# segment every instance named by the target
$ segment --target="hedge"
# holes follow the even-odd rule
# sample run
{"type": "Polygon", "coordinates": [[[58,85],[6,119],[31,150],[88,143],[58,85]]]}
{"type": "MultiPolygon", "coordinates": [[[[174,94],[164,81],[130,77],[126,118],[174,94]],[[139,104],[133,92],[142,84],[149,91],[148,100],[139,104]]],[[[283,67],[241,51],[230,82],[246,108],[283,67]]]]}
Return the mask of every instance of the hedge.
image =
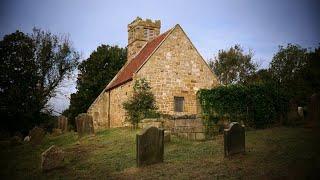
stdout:
{"type": "Polygon", "coordinates": [[[207,124],[217,123],[218,120],[224,119],[228,119],[232,121],[244,122],[248,126],[256,128],[264,128],[276,122],[279,116],[286,113],[287,109],[288,99],[284,92],[274,84],[261,84],[241,85],[237,84],[237,85],[220,86],[212,89],[202,89],[198,91],[198,97],[203,111],[204,123],[207,124]]]}

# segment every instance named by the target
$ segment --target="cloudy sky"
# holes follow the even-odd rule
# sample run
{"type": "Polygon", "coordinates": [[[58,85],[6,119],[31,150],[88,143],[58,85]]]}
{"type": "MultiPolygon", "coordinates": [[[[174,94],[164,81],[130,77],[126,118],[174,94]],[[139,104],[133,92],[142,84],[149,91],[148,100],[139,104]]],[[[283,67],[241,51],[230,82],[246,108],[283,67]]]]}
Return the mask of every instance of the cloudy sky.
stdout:
{"type": "MultiPolygon", "coordinates": [[[[119,0],[54,0],[50,1],[38,0],[21,1],[15,0],[0,0],[0,40],[6,34],[19,30],[30,33],[34,26],[58,34],[69,34],[75,48],[82,53],[84,59],[88,57],[93,50],[101,44],[117,45],[125,47],[127,43],[127,25],[138,16],[143,18],[160,19],[162,23],[162,33],[176,24],[180,24],[206,60],[215,57],[219,49],[225,49],[235,44],[241,44],[247,52],[251,48],[254,53],[254,59],[262,68],[266,68],[280,45],[285,45],[289,43],[297,43],[306,48],[318,46],[320,41],[320,18],[319,3],[315,0],[269,0],[265,1],[253,0],[223,0],[219,1],[211,0],[133,0],[129,1],[119,0]]],[[[76,91],[74,82],[68,80],[62,88],[62,93],[50,102],[58,112],[69,106],[67,96],[72,92],[76,91]]]]}

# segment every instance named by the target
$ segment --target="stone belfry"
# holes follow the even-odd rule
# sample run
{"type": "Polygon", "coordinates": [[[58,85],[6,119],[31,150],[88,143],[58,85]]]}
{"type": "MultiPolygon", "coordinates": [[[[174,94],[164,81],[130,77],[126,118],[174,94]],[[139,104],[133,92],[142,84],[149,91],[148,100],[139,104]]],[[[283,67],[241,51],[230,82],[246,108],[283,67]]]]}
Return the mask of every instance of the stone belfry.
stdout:
{"type": "Polygon", "coordinates": [[[143,20],[139,17],[136,18],[136,19],[129,24],[128,25],[128,40],[127,53],[128,51],[127,57],[128,61],[135,57],[144,46],[147,42],[152,40],[160,34],[160,30],[161,24],[160,20],[157,20],[153,21],[149,19],[143,20]]]}

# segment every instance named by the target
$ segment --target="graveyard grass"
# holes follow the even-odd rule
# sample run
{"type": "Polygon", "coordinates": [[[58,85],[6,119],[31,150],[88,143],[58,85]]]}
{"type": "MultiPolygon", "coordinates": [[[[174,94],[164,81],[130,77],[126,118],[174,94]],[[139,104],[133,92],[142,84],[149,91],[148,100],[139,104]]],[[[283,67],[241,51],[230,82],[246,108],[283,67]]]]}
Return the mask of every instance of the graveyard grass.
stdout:
{"type": "Polygon", "coordinates": [[[72,132],[55,137],[47,135],[43,144],[37,147],[33,147],[27,144],[11,147],[6,142],[2,141],[0,145],[1,162],[0,165],[1,171],[0,175],[1,179],[78,179],[89,179],[96,178],[108,179],[112,178],[119,179],[138,178],[136,179],[146,178],[150,179],[159,178],[167,179],[214,178],[251,178],[290,177],[304,177],[317,172],[314,167],[319,166],[320,159],[318,155],[320,151],[319,138],[312,129],[278,127],[269,129],[246,131],[246,155],[239,154],[230,158],[224,158],[223,143],[223,136],[217,136],[214,140],[206,141],[191,141],[175,138],[169,143],[165,144],[164,163],[156,164],[141,168],[136,168],[135,153],[135,137],[139,130],[123,129],[111,129],[96,133],[94,136],[88,136],[78,139],[77,134],[72,132]],[[40,169],[40,154],[52,145],[56,145],[62,148],[66,153],[66,157],[63,168],[53,170],[49,172],[42,173],[40,169]]]}

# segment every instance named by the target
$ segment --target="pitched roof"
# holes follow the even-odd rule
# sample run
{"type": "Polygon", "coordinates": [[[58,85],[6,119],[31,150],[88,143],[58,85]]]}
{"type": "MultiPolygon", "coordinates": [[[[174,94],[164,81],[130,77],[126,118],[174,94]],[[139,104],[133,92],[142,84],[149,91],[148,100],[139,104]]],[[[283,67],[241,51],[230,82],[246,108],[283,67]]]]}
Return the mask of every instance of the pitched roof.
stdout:
{"type": "Polygon", "coordinates": [[[140,67],[142,65],[147,61],[149,57],[165,38],[170,31],[171,30],[169,30],[154,39],[148,42],[138,54],[118,72],[114,79],[112,80],[108,86],[107,85],[106,91],[113,89],[133,79],[133,75],[140,67]]]}

